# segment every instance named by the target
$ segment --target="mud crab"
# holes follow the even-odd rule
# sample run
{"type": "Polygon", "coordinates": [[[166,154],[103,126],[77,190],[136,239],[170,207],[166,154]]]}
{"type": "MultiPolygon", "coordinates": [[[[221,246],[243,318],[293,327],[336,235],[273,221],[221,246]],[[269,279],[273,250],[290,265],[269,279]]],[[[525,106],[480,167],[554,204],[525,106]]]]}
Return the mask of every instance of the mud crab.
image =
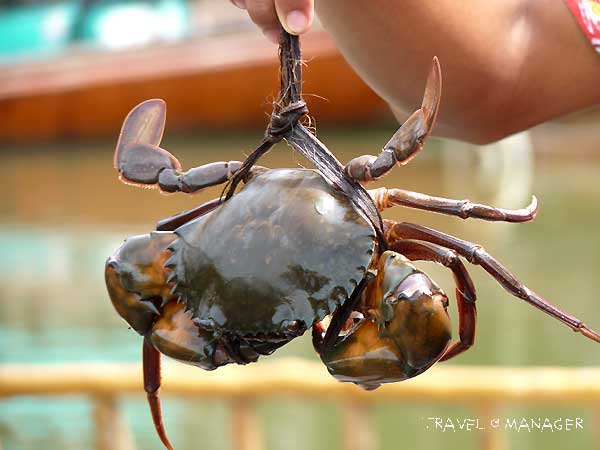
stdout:
{"type": "MultiPolygon", "coordinates": [[[[476,319],[475,288],[461,258],[481,266],[509,292],[598,343],[600,335],[532,292],[480,246],[419,225],[385,220],[379,233],[363,213],[318,170],[296,169],[270,169],[254,165],[243,175],[244,186],[228,200],[216,199],[194,209],[160,222],[155,232],[129,238],[106,262],[106,282],[114,308],[143,338],[144,383],[157,432],[167,448],[171,448],[162,423],[158,393],[160,382],[160,354],[210,370],[229,363],[246,364],[268,354],[312,328],[313,344],[331,374],[340,381],[352,382],[367,389],[417,376],[438,361],[449,360],[474,344],[476,319]],[[453,272],[459,316],[459,339],[450,345],[452,327],[447,312],[448,298],[440,287],[412,263],[421,259],[444,265],[453,272]]],[[[241,161],[217,162],[183,171],[174,155],[159,147],[165,123],[166,106],[161,100],[149,100],[135,107],[125,119],[115,153],[114,164],[124,182],[171,192],[194,193],[206,187],[229,182],[244,165],[241,161]]],[[[434,59],[421,106],[396,132],[378,156],[364,155],[351,160],[344,168],[345,175],[363,184],[381,177],[396,166],[406,164],[419,153],[435,121],[441,94],[440,64],[434,59]]],[[[430,196],[399,189],[379,188],[368,192],[378,211],[398,205],[461,217],[494,221],[523,222],[533,220],[537,211],[537,199],[521,210],[506,210],[480,204],[430,196]]]]}

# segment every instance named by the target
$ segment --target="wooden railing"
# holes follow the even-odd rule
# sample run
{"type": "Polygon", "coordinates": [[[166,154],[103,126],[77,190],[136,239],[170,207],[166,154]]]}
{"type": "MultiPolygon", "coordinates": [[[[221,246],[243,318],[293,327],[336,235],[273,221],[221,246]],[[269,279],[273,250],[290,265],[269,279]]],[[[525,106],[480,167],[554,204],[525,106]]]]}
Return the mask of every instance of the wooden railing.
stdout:
{"type": "MultiPolygon", "coordinates": [[[[469,406],[477,416],[486,417],[496,415],[499,407],[506,404],[541,404],[585,406],[597,412],[600,405],[600,368],[498,368],[471,366],[437,366],[422,376],[403,382],[384,386],[374,391],[366,392],[352,385],[334,381],[320,363],[294,358],[286,358],[242,367],[230,366],[209,373],[192,367],[168,363],[164,366],[163,395],[228,400],[232,405],[233,446],[237,450],[259,450],[264,448],[259,424],[252,405],[255,400],[284,396],[306,399],[330,400],[341,404],[345,441],[341,444],[344,450],[370,450],[375,448],[376,439],[369,424],[368,409],[370,405],[381,403],[417,402],[434,402],[469,406]]],[[[75,394],[89,396],[95,407],[95,421],[97,433],[96,450],[129,450],[135,447],[120,414],[117,399],[125,394],[142,394],[141,368],[137,365],[95,364],[61,365],[0,365],[0,398],[24,395],[58,396],[75,394]]],[[[502,431],[487,428],[479,433],[481,449],[498,450],[507,448],[502,431]]]]}

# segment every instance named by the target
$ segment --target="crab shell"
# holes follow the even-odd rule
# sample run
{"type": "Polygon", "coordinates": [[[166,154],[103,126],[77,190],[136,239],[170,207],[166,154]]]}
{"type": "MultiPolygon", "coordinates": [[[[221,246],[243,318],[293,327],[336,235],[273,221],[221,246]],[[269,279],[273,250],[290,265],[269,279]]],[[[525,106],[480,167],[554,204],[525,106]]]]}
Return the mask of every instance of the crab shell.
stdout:
{"type": "Polygon", "coordinates": [[[349,199],[337,191],[316,171],[303,169],[278,169],[265,172],[251,179],[239,193],[210,213],[180,227],[175,231],[179,238],[169,246],[172,253],[165,266],[172,270],[170,281],[175,283],[173,291],[199,325],[214,332],[248,337],[260,335],[284,333],[289,326],[308,328],[333,312],[347,300],[371,264],[375,245],[375,233],[373,227],[353,206],[349,199]]]}

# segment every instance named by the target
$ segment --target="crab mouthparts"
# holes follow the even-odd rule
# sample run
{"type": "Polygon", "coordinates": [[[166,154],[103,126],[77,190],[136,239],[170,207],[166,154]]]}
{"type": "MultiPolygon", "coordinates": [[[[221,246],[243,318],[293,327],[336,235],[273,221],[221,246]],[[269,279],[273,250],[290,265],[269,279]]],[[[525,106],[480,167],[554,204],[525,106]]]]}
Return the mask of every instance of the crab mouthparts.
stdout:
{"type": "MultiPolygon", "coordinates": [[[[338,335],[339,338],[343,338],[347,335],[352,333],[365,318],[364,314],[359,311],[352,311],[350,315],[342,327],[338,335]]],[[[329,327],[331,323],[333,315],[329,314],[322,320],[314,325],[314,328],[318,331],[322,338],[324,338],[329,327]]]]}

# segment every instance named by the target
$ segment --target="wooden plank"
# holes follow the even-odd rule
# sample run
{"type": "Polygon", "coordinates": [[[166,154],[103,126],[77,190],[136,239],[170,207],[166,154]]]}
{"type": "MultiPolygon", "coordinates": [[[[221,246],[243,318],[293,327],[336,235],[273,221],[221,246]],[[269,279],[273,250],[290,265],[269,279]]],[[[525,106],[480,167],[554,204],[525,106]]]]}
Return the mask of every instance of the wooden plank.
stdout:
{"type": "MultiPolygon", "coordinates": [[[[58,93],[98,84],[111,84],[123,81],[140,80],[194,74],[201,72],[220,72],[232,69],[243,69],[260,64],[268,64],[276,67],[277,48],[258,33],[233,34],[222,36],[197,38],[170,44],[157,44],[129,50],[111,51],[79,48],[51,58],[22,62],[0,68],[0,100],[36,95],[58,93]]],[[[320,57],[338,54],[335,46],[324,32],[317,31],[307,35],[302,42],[304,52],[307,58],[320,57]]],[[[276,80],[276,72],[272,76],[276,80]]]]}
{"type": "Polygon", "coordinates": [[[343,450],[374,450],[378,447],[375,433],[372,427],[370,416],[367,405],[351,401],[341,402],[341,412],[343,423],[343,450]]]}
{"type": "MultiPolygon", "coordinates": [[[[486,425],[479,436],[479,448],[482,450],[508,450],[509,448],[506,436],[502,429],[496,429],[486,425]]],[[[499,413],[498,408],[489,403],[482,403],[477,409],[478,414],[477,417],[481,418],[487,422],[496,418],[501,417],[499,413]]]]}
{"type": "Polygon", "coordinates": [[[244,399],[239,399],[232,402],[231,407],[232,421],[231,419],[232,433],[232,448],[236,450],[261,450],[265,448],[261,427],[256,412],[254,411],[252,403],[244,399]]]}
{"type": "MultiPolygon", "coordinates": [[[[264,361],[248,366],[227,366],[212,372],[206,372],[194,367],[168,362],[164,365],[163,394],[187,396],[201,396],[206,398],[261,399],[284,396],[364,402],[392,402],[403,401],[463,403],[478,405],[482,402],[499,403],[506,401],[518,403],[547,402],[565,405],[580,404],[597,405],[600,400],[600,368],[506,367],[452,366],[438,365],[419,377],[400,383],[389,384],[369,393],[351,384],[337,382],[329,376],[324,366],[318,362],[292,358],[283,358],[273,361],[264,361]]],[[[0,396],[85,394],[108,395],[142,393],[141,365],[87,364],[59,365],[0,365],[0,396]]]]}
{"type": "Polygon", "coordinates": [[[96,435],[96,450],[134,450],[135,448],[130,432],[120,412],[117,399],[111,396],[97,396],[93,398],[94,412],[94,419],[96,435]]]}
{"type": "MultiPolygon", "coordinates": [[[[135,104],[150,98],[163,98],[168,103],[167,134],[185,130],[265,127],[278,86],[278,69],[277,48],[257,33],[242,33],[230,36],[199,39],[181,43],[120,52],[75,52],[46,61],[25,63],[0,69],[0,142],[36,142],[77,137],[116,136],[126,114],[135,104]]],[[[314,31],[303,38],[304,58],[308,61],[304,89],[311,113],[321,122],[342,123],[377,119],[391,116],[386,105],[353,71],[337,51],[330,37],[324,31],[314,31]]]]}

